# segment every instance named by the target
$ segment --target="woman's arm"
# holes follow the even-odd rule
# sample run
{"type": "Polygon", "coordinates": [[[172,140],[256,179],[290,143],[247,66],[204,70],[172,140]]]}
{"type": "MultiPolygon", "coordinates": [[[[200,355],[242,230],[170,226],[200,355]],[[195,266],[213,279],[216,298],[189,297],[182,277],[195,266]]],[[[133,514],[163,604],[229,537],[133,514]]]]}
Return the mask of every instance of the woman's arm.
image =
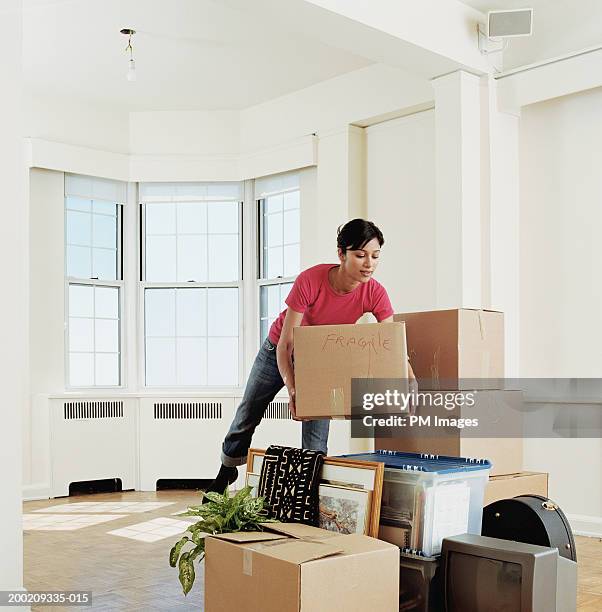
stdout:
{"type": "Polygon", "coordinates": [[[289,394],[289,409],[293,417],[296,418],[295,403],[295,385],[294,372],[292,360],[293,346],[293,329],[301,324],[303,314],[295,311],[288,307],[276,351],[277,363],[281,376],[289,394]]]}

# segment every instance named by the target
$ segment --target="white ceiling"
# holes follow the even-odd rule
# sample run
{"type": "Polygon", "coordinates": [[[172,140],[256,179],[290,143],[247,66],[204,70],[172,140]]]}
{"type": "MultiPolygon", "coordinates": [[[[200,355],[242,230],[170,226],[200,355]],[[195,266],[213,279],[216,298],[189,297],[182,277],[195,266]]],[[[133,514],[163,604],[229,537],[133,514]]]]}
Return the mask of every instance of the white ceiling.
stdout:
{"type": "Polygon", "coordinates": [[[602,0],[461,0],[466,4],[484,13],[489,10],[521,8],[534,8],[533,35],[529,37],[509,39],[507,49],[504,53],[504,68],[507,69],[542,61],[578,51],[602,44],[602,0]]]}
{"type": "Polygon", "coordinates": [[[250,0],[230,0],[227,6],[218,0],[24,0],[24,64],[26,88],[31,94],[91,103],[109,108],[135,110],[204,110],[245,108],[370,64],[370,60],[326,45],[267,19],[243,8],[250,0]],[[128,58],[125,52],[127,40],[118,31],[125,26],[137,30],[133,42],[138,81],[131,83],[126,81],[128,58]]]}

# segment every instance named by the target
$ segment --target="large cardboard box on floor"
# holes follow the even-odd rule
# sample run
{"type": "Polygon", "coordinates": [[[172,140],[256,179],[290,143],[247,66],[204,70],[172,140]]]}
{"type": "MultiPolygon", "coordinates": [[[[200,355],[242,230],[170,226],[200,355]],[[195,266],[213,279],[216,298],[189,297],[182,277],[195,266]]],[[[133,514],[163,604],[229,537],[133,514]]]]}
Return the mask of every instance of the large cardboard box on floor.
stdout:
{"type": "Polygon", "coordinates": [[[408,369],[405,328],[403,323],[376,323],[372,324],[310,326],[295,327],[294,332],[294,354],[296,405],[296,416],[318,418],[351,418],[351,378],[384,378],[407,379],[408,369]]]}
{"type": "Polygon", "coordinates": [[[381,612],[394,612],[398,611],[399,585],[399,548],[393,545],[364,535],[342,535],[303,524],[267,524],[270,531],[223,534],[206,538],[205,577],[205,612],[331,612],[338,609],[347,612],[374,610],[381,612]]]}
{"type": "Polygon", "coordinates": [[[394,314],[394,321],[405,321],[408,354],[412,367],[420,385],[430,389],[440,388],[438,382],[442,382],[444,388],[489,388],[500,388],[498,380],[504,378],[504,324],[503,313],[494,311],[466,309],[445,310],[394,314]],[[475,386],[475,381],[469,379],[484,379],[481,386],[475,386]]]}
{"type": "MultiPolygon", "coordinates": [[[[424,426],[411,428],[376,428],[375,433],[375,449],[431,454],[480,459],[488,459],[492,464],[491,475],[513,474],[523,471],[523,439],[519,436],[522,429],[522,414],[523,392],[516,390],[474,390],[475,405],[466,416],[461,409],[459,416],[475,417],[479,415],[479,411],[485,411],[489,418],[486,432],[491,436],[495,434],[496,416],[502,414],[505,418],[499,420],[499,427],[504,428],[506,434],[517,432],[517,437],[475,437],[475,433],[465,428],[459,429],[454,427],[424,426]]],[[[432,415],[432,409],[419,404],[414,410],[417,417],[432,415]]],[[[439,413],[445,413],[445,409],[440,409],[439,413]]],[[[431,393],[444,393],[439,391],[431,393]]]]}
{"type": "Polygon", "coordinates": [[[490,477],[486,486],[484,500],[484,506],[499,500],[511,498],[522,495],[534,494],[546,497],[548,497],[548,474],[535,472],[523,472],[515,474],[492,476],[490,477]]]}

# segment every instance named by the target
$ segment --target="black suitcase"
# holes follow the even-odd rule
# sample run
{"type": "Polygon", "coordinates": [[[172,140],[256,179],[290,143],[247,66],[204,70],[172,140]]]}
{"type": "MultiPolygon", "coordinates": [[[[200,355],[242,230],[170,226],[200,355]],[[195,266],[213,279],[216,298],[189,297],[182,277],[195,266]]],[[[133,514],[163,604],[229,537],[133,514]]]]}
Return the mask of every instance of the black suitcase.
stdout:
{"type": "Polygon", "coordinates": [[[534,495],[524,495],[509,499],[499,500],[485,507],[483,511],[482,535],[502,539],[549,547],[558,548],[560,555],[566,558],[576,562],[576,550],[574,538],[568,520],[557,504],[545,497],[534,495]]]}

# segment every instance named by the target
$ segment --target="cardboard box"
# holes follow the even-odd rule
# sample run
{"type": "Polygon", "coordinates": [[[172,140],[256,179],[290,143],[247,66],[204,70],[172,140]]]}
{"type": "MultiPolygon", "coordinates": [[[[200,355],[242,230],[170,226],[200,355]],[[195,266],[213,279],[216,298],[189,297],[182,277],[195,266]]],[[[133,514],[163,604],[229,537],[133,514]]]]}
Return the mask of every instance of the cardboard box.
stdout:
{"type": "Polygon", "coordinates": [[[408,353],[412,367],[420,385],[430,389],[440,388],[437,381],[443,381],[443,388],[486,388],[499,388],[499,384],[494,381],[504,378],[504,324],[503,313],[494,311],[465,309],[446,310],[395,314],[394,321],[405,321],[408,353]],[[459,379],[493,379],[490,383],[484,382],[484,387],[476,387],[472,382],[465,387],[459,379]]]}
{"type": "Polygon", "coordinates": [[[298,416],[317,418],[351,418],[351,378],[388,378],[407,379],[408,367],[404,323],[378,323],[371,324],[312,326],[303,326],[294,328],[295,387],[296,391],[296,411],[298,416]]]}
{"type": "Polygon", "coordinates": [[[396,612],[398,608],[399,586],[399,549],[394,545],[363,535],[341,535],[304,524],[268,524],[270,531],[223,534],[206,538],[205,577],[205,612],[230,612],[238,610],[248,612],[328,612],[339,610],[363,612],[370,609],[386,612],[396,612]]]}
{"type": "Polygon", "coordinates": [[[522,473],[497,476],[490,477],[485,489],[484,506],[499,500],[511,498],[522,495],[533,494],[548,497],[548,473],[526,472],[520,472],[522,473]]]}
{"type": "MultiPolygon", "coordinates": [[[[523,470],[523,437],[474,437],[475,433],[465,429],[433,427],[422,426],[410,429],[384,428],[375,430],[375,450],[394,450],[406,452],[423,453],[480,459],[488,459],[492,464],[490,475],[515,474],[523,470]]],[[[522,413],[520,409],[523,401],[523,391],[505,390],[480,390],[474,392],[476,403],[468,415],[467,409],[460,410],[457,416],[464,417],[478,416],[479,411],[487,411],[491,425],[486,431],[495,435],[495,415],[501,413],[508,415],[506,421],[501,421],[499,427],[506,428],[506,432],[511,433],[515,431],[519,434],[522,430],[522,413]]],[[[433,410],[419,405],[414,413],[418,416],[433,414],[433,410]]],[[[440,409],[438,413],[445,415],[445,409],[440,409]]]]}

